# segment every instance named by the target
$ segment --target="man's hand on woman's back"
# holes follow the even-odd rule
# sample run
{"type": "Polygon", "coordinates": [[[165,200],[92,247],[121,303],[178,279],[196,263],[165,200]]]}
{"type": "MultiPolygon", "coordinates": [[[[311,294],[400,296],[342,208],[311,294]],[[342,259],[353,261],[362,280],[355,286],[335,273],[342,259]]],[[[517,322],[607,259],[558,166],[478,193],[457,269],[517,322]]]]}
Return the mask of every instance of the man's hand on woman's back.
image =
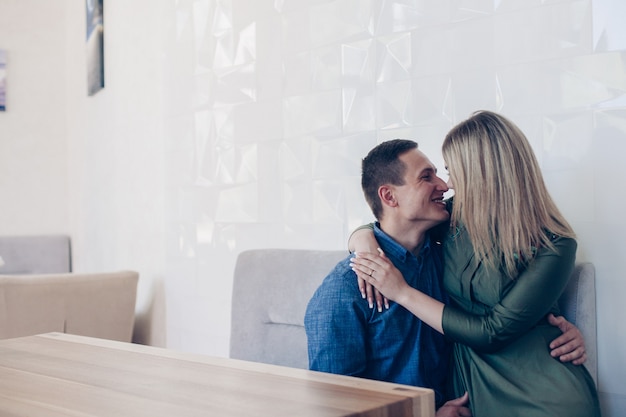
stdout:
{"type": "Polygon", "coordinates": [[[548,314],[548,323],[559,328],[563,334],[550,343],[551,356],[558,359],[562,362],[571,362],[576,365],[580,365],[584,363],[587,358],[584,339],[579,329],[573,324],[569,322],[562,316],[557,317],[552,314],[548,314]]]}

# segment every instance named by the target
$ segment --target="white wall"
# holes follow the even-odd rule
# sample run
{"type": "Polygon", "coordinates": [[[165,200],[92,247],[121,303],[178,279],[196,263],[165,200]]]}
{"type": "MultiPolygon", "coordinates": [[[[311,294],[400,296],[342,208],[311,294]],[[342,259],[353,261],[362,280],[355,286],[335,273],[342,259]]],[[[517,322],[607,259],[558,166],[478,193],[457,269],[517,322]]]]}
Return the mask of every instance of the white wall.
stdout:
{"type": "MultiPolygon", "coordinates": [[[[167,182],[165,174],[171,161],[166,159],[167,149],[165,139],[176,132],[165,133],[162,97],[168,90],[162,79],[164,64],[162,26],[166,20],[160,7],[166,2],[138,1],[104,1],[105,88],[91,97],[87,96],[85,45],[85,6],[82,0],[67,4],[66,49],[70,51],[67,68],[68,79],[67,100],[70,185],[70,213],[74,269],[81,270],[135,269],[141,273],[138,295],[139,328],[138,341],[160,346],[167,345],[165,329],[164,279],[169,269],[165,251],[168,244],[165,219],[167,182]]],[[[170,326],[176,326],[179,320],[169,319],[170,326]]]]}
{"type": "Polygon", "coordinates": [[[86,95],[84,1],[0,0],[0,48],[9,49],[9,112],[0,115],[0,169],[11,168],[0,180],[0,191],[6,196],[20,195],[0,220],[0,228],[22,233],[57,229],[72,233],[76,270],[136,269],[141,272],[139,340],[176,349],[226,356],[228,351],[231,279],[236,255],[244,249],[262,247],[343,248],[349,231],[371,218],[359,190],[359,160],[376,142],[395,137],[415,138],[440,167],[439,147],[446,130],[477,108],[499,110],[517,122],[531,139],[555,198],[579,234],[579,259],[596,263],[598,283],[599,382],[605,416],[626,416],[626,331],[620,307],[626,295],[625,222],[619,211],[626,203],[622,160],[626,150],[626,38],[622,22],[626,7],[618,0],[504,0],[492,2],[341,0],[134,0],[105,0],[105,89],[91,98],[86,95]],[[32,85],[52,73],[52,80],[65,79],[63,88],[45,82],[37,89],[49,105],[25,109],[31,90],[13,84],[32,85]],[[25,172],[32,178],[53,182],[53,186],[34,181],[20,185],[5,178],[25,172]],[[59,198],[46,202],[43,212],[26,212],[50,190],[59,198]],[[55,161],[53,167],[32,163],[40,146],[55,161]],[[20,148],[30,140],[34,146],[10,157],[7,149],[20,148]],[[14,120],[47,120],[48,126],[24,122],[16,127],[14,120]],[[25,52],[27,60],[13,60],[25,52]],[[66,99],[55,107],[59,95],[66,99]]]}
{"type": "Polygon", "coordinates": [[[0,112],[0,193],[2,197],[0,205],[0,231],[3,235],[49,233],[67,233],[69,225],[67,174],[66,104],[66,55],[64,26],[65,22],[64,8],[53,2],[12,0],[0,0],[0,49],[7,50],[7,112],[0,112]]]}

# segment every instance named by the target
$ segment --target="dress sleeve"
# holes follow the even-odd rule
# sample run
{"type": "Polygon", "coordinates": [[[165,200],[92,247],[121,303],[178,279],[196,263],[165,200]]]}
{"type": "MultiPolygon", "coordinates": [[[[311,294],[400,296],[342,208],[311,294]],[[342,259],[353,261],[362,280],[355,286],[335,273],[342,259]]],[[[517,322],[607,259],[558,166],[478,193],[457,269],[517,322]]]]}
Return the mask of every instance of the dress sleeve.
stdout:
{"type": "Polygon", "coordinates": [[[555,305],[566,286],[574,267],[577,244],[574,239],[558,237],[553,242],[555,250],[541,249],[530,264],[516,279],[515,283],[505,296],[497,303],[487,315],[481,316],[473,315],[448,305],[444,309],[442,323],[444,333],[455,341],[487,353],[498,351],[537,324],[550,310],[555,305]]]}
{"type": "Polygon", "coordinates": [[[375,223],[367,223],[369,224],[362,225],[356,228],[351,234],[351,235],[355,232],[359,230],[365,229],[369,229],[373,231],[374,229],[375,223]]]}
{"type": "MultiPolygon", "coordinates": [[[[350,238],[351,240],[353,234],[358,231],[361,230],[367,229],[372,231],[372,234],[374,231],[375,223],[371,223],[363,225],[362,225],[356,228],[356,229],[352,231],[348,239],[348,242],[350,242],[350,238]]],[[[352,253],[349,248],[348,249],[349,253],[352,253]]]]}
{"type": "Polygon", "coordinates": [[[341,279],[327,280],[320,286],[308,304],[304,320],[308,346],[309,366],[311,370],[351,376],[361,376],[366,372],[367,362],[366,344],[367,326],[367,320],[366,313],[363,309],[360,294],[358,290],[356,276],[341,279]]]}

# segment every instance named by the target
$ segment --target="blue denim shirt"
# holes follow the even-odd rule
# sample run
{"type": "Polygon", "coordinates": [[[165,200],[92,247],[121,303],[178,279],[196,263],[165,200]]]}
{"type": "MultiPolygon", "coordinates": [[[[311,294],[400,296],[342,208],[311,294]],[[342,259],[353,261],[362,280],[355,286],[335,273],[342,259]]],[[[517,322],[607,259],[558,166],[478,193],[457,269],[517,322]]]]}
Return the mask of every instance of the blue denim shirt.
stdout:
{"type": "MultiPolygon", "coordinates": [[[[381,311],[369,308],[367,300],[363,299],[358,288],[356,274],[349,268],[351,254],[333,269],[314,294],[307,307],[305,318],[305,325],[308,341],[309,367],[313,370],[431,388],[435,390],[437,407],[442,404],[449,360],[450,346],[443,335],[429,327],[400,305],[390,302],[390,309],[381,311]]],[[[442,302],[447,302],[441,283],[443,261],[440,244],[432,243],[428,237],[418,257],[405,249],[382,231],[377,224],[374,228],[374,233],[381,248],[392,262],[403,274],[408,284],[442,302]]]]}

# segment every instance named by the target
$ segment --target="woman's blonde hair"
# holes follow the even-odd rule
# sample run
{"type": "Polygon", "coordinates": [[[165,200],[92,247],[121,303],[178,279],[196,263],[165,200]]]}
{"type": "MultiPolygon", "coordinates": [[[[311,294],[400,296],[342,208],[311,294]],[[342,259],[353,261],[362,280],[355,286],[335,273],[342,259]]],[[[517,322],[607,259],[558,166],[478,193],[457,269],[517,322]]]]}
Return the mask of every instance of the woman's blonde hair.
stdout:
{"type": "Polygon", "coordinates": [[[539,166],[529,142],[521,130],[513,123],[501,115],[487,111],[477,111],[468,119],[458,124],[447,134],[442,147],[443,157],[447,164],[455,192],[452,214],[452,227],[462,226],[466,228],[477,259],[493,267],[502,267],[511,277],[515,277],[519,262],[528,262],[534,257],[534,248],[545,247],[553,248],[551,234],[567,237],[574,237],[574,232],[557,207],[547,191],[539,166]]]}

